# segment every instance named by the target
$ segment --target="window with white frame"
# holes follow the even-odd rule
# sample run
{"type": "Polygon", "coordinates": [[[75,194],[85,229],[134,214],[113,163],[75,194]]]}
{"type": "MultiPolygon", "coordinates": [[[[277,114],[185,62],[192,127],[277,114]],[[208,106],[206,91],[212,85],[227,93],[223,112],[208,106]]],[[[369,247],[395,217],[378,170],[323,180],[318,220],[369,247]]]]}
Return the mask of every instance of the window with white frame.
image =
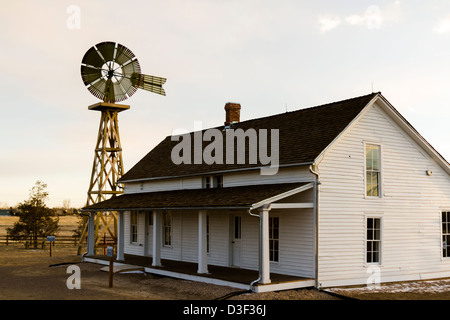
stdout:
{"type": "Polygon", "coordinates": [[[375,217],[367,217],[366,224],[366,263],[374,263],[379,264],[381,261],[381,218],[375,217]]]}
{"type": "Polygon", "coordinates": [[[136,211],[131,211],[130,216],[130,242],[133,243],[137,243],[138,233],[138,212],[136,211]]]}
{"type": "Polygon", "coordinates": [[[366,168],[366,196],[373,197],[380,197],[381,167],[381,154],[379,145],[370,144],[366,144],[365,148],[366,168]]]}
{"type": "Polygon", "coordinates": [[[209,175],[203,177],[203,187],[207,189],[210,188],[222,188],[223,186],[223,176],[221,175],[209,175]]]}
{"type": "Polygon", "coordinates": [[[277,217],[269,217],[269,253],[270,261],[273,262],[279,262],[279,218],[277,217]]]}
{"type": "Polygon", "coordinates": [[[443,257],[450,257],[450,211],[443,211],[442,214],[442,241],[443,257]]]}
{"type": "Polygon", "coordinates": [[[170,211],[164,211],[163,218],[163,235],[164,239],[163,244],[164,246],[168,247],[172,246],[172,215],[170,211]]]}

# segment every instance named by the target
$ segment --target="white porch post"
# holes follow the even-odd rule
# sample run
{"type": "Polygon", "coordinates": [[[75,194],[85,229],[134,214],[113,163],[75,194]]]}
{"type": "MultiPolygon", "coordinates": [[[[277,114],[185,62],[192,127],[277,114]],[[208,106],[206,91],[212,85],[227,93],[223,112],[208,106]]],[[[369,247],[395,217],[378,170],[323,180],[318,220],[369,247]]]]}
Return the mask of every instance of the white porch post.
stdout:
{"type": "Polygon", "coordinates": [[[260,211],[260,235],[261,233],[260,242],[261,240],[260,247],[261,252],[260,257],[261,261],[260,262],[260,283],[265,284],[271,283],[270,276],[270,267],[269,244],[269,215],[270,207],[264,206],[260,211]]]}
{"type": "Polygon", "coordinates": [[[198,213],[198,269],[197,273],[202,274],[208,273],[207,254],[207,210],[199,210],[198,213]]]}
{"type": "Polygon", "coordinates": [[[89,212],[88,225],[88,229],[87,248],[87,256],[91,256],[95,255],[95,238],[94,234],[95,230],[95,220],[96,212],[89,212]]]}
{"type": "Polygon", "coordinates": [[[153,214],[153,246],[152,255],[153,253],[152,262],[152,266],[161,266],[161,240],[162,242],[161,235],[161,212],[159,211],[154,211],[153,214]]]}
{"type": "Polygon", "coordinates": [[[118,223],[117,230],[118,228],[117,241],[117,260],[121,260],[122,262],[124,259],[124,212],[119,210],[118,215],[118,223]]]}

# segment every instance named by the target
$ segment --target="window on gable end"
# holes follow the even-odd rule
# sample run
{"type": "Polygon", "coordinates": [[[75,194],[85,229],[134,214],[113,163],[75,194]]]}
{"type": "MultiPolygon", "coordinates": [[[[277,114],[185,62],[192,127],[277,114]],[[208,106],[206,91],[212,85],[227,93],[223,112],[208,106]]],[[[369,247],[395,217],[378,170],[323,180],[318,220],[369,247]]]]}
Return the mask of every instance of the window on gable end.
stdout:
{"type": "Polygon", "coordinates": [[[380,145],[366,144],[365,149],[365,155],[366,163],[365,167],[366,173],[365,181],[366,187],[366,196],[371,197],[380,197],[381,191],[381,158],[380,145]]]}

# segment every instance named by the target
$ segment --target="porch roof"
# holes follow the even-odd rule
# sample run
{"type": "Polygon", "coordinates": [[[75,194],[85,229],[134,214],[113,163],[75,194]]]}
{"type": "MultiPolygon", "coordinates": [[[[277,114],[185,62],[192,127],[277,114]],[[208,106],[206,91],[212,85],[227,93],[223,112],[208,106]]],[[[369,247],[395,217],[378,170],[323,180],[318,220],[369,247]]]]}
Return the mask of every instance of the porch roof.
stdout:
{"type": "Polygon", "coordinates": [[[83,211],[112,211],[154,209],[220,209],[229,208],[233,209],[246,208],[254,208],[283,198],[308,189],[312,187],[312,182],[300,182],[294,183],[255,185],[220,188],[198,189],[189,189],[166,191],[125,194],[83,208],[83,211]]]}

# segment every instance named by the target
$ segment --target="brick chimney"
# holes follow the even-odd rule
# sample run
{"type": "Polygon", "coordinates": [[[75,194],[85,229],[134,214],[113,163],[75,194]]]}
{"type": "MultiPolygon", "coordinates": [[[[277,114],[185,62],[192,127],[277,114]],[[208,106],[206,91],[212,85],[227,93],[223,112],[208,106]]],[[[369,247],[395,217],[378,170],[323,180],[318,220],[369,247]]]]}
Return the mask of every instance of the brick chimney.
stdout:
{"type": "Polygon", "coordinates": [[[241,105],[237,103],[235,103],[227,102],[225,106],[226,115],[225,126],[229,126],[230,124],[237,123],[240,121],[240,113],[241,105]]]}

